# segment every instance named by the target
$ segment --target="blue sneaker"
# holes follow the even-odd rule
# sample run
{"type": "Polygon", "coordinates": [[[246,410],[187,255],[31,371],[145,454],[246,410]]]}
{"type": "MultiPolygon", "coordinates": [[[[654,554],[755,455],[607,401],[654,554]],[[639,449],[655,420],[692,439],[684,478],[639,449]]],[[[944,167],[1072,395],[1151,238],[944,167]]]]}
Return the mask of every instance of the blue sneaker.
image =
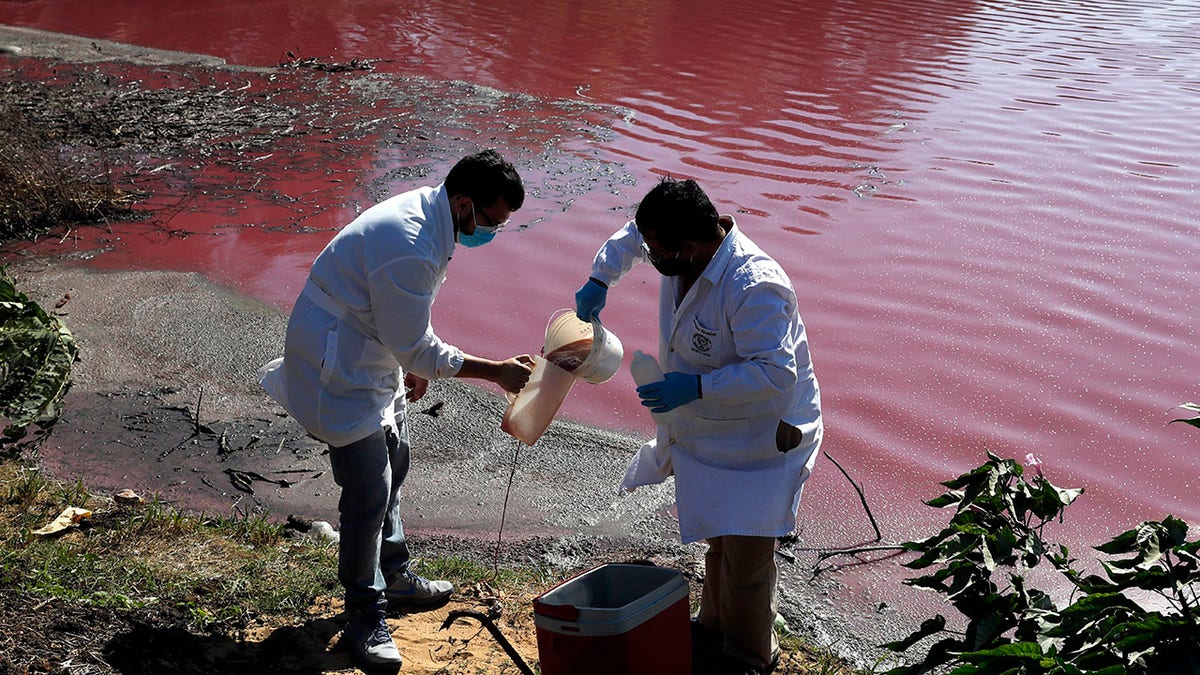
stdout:
{"type": "Polygon", "coordinates": [[[390,607],[409,608],[428,608],[441,605],[448,601],[454,589],[453,585],[448,581],[438,580],[432,581],[424,578],[409,570],[405,569],[390,579],[384,593],[390,607]]]}
{"type": "Polygon", "coordinates": [[[380,612],[370,612],[353,617],[347,624],[343,633],[343,639],[347,641],[354,655],[362,665],[373,667],[385,666],[399,668],[403,662],[386,622],[386,615],[380,612]]]}

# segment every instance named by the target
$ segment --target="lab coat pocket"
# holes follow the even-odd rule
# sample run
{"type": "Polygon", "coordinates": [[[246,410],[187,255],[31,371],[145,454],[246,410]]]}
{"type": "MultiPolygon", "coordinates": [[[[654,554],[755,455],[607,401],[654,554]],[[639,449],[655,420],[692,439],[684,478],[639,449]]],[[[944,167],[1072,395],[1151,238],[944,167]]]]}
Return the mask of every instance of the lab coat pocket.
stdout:
{"type": "Polygon", "coordinates": [[[761,419],[751,418],[734,418],[726,419],[702,417],[693,417],[686,430],[677,433],[678,443],[708,463],[719,466],[732,467],[743,467],[772,459],[779,455],[774,446],[774,427],[763,424],[761,419]]]}
{"type": "Polygon", "coordinates": [[[802,431],[798,428],[781,420],[778,425],[775,437],[777,450],[782,453],[786,453],[800,446],[804,439],[802,431]]]}
{"type": "Polygon", "coordinates": [[[358,366],[360,372],[369,377],[373,377],[371,385],[386,389],[396,389],[399,384],[399,364],[393,355],[383,344],[372,339],[364,339],[358,366]]]}
{"type": "Polygon", "coordinates": [[[333,378],[336,370],[337,363],[338,334],[336,328],[327,332],[325,342],[325,346],[321,362],[321,368],[319,377],[319,381],[324,385],[328,385],[333,378]]]}

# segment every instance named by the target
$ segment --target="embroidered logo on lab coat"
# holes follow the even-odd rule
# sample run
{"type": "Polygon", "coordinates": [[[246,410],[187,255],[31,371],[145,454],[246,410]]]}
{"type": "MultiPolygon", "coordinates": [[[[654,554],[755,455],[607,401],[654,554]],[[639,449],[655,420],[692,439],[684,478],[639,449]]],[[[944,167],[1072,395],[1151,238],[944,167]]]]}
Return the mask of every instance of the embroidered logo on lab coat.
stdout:
{"type": "Polygon", "coordinates": [[[691,344],[693,351],[702,354],[706,356],[710,355],[713,345],[713,339],[716,335],[716,331],[710,330],[706,328],[695,318],[693,318],[694,332],[691,338],[691,344]]]}

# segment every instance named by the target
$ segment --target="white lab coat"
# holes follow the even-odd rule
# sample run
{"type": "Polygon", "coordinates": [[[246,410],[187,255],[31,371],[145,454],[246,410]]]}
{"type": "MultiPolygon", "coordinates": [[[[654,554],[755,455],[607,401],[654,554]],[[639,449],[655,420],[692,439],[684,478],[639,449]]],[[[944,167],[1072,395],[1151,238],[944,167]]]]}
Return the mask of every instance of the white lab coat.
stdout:
{"type": "Polygon", "coordinates": [[[290,316],[283,357],[264,366],[261,382],[264,388],[313,436],[336,447],[348,445],[394,423],[395,400],[399,397],[403,413],[402,383],[405,370],[428,379],[452,377],[462,368],[463,352],[439,339],[430,324],[432,304],[443,282],[455,244],[453,221],[445,185],[415,189],[388,199],[368,209],[335,236],[317,258],[290,316]]]}
{"type": "MultiPolygon", "coordinates": [[[[802,488],[810,474],[823,436],[819,389],[810,358],[805,328],[798,312],[795,291],[782,268],[738,230],[732,216],[721,217],[729,232],[703,273],[684,297],[679,299],[680,278],[664,277],[661,285],[659,361],[664,372],[700,373],[702,398],[677,409],[674,419],[640,450],[631,461],[622,484],[626,489],[659,482],[674,473],[681,538],[685,543],[722,535],[781,536],[794,530],[802,488]],[[802,430],[801,444],[783,453],[776,447],[776,430],[781,420],[802,430]]],[[[594,261],[591,275],[613,287],[634,263],[645,260],[637,227],[630,221],[601,247],[594,261]]]]}

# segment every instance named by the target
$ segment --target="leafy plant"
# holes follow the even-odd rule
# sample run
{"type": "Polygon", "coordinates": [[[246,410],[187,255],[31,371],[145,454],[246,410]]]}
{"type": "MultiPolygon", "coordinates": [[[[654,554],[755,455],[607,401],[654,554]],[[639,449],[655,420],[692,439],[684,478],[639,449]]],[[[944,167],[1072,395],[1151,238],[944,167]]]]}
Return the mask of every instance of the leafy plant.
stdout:
{"type": "Polygon", "coordinates": [[[942,614],[927,620],[910,637],[884,646],[899,653],[922,641],[937,636],[920,663],[891,669],[889,675],[916,675],[933,671],[965,674],[1145,674],[1200,673],[1200,541],[1187,541],[1188,525],[1172,515],[1159,522],[1145,522],[1095,549],[1113,558],[1099,561],[1105,576],[1083,573],[1065,546],[1051,547],[1042,536],[1045,524],[1062,519],[1062,512],[1084,491],[1056,487],[1040,473],[1028,481],[1020,463],[988,454],[988,463],[944,484],[950,490],[927,504],[956,510],[947,527],[930,538],[903,545],[920,556],[905,566],[933,570],[905,583],[939,592],[967,619],[964,631],[951,630],[942,614]],[[1074,587],[1070,603],[1060,609],[1047,593],[1028,584],[1028,572],[1045,560],[1074,587]],[[1158,595],[1164,610],[1147,609],[1144,595],[1158,595]]]}
{"type": "Polygon", "coordinates": [[[48,430],[61,411],[62,401],[70,385],[70,371],[79,350],[73,336],[59,319],[48,314],[37,304],[16,289],[12,280],[0,269],[0,418],[8,420],[0,440],[0,451],[26,437],[30,425],[37,424],[48,430]]]}

